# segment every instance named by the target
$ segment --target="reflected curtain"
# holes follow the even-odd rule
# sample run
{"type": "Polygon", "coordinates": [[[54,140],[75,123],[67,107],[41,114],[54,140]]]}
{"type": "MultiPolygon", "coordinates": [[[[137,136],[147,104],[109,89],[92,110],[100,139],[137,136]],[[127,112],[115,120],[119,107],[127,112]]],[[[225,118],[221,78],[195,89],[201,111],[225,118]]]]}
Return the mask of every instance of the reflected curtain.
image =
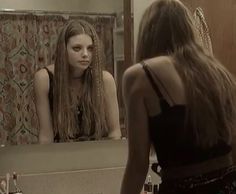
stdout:
{"type": "MultiPolygon", "coordinates": [[[[15,13],[17,14],[4,14],[0,15],[0,93],[0,144],[9,144],[13,145],[22,144],[32,144],[38,142],[38,122],[34,102],[33,79],[34,73],[41,68],[53,63],[54,56],[58,34],[67,19],[62,15],[51,15],[21,14],[15,13]]],[[[82,18],[92,23],[95,27],[99,35],[101,40],[104,44],[106,61],[105,68],[106,69],[113,74],[113,35],[114,17],[102,16],[87,16],[69,16],[68,19],[82,18]]]]}

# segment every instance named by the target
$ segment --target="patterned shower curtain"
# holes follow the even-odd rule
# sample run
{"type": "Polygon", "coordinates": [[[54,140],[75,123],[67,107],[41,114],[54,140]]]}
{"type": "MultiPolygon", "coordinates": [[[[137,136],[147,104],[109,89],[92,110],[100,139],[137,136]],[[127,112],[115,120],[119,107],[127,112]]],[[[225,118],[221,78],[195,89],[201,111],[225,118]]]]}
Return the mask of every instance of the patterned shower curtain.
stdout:
{"type": "Polygon", "coordinates": [[[0,15],[0,99],[0,144],[14,145],[23,144],[32,144],[38,142],[38,124],[34,101],[33,80],[34,73],[41,68],[45,66],[53,63],[55,48],[58,35],[62,27],[67,19],[71,19],[80,18],[86,20],[94,25],[99,36],[104,45],[106,61],[104,68],[113,74],[113,66],[114,62],[113,55],[113,38],[114,16],[109,16],[81,15],[75,16],[55,15],[46,14],[48,15],[26,14],[4,14],[0,15]]]}

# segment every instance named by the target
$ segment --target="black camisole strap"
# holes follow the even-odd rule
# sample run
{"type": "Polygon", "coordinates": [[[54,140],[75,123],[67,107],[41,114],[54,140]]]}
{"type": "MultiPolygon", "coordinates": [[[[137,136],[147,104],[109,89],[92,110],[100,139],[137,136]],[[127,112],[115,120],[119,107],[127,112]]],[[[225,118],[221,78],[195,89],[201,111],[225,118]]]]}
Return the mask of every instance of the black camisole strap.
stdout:
{"type": "Polygon", "coordinates": [[[140,63],[142,66],[151,84],[155,92],[160,99],[164,99],[163,95],[162,94],[159,89],[155,83],[155,82],[148,68],[148,67],[144,61],[141,61],[140,63]]]}
{"type": "MultiPolygon", "coordinates": [[[[160,101],[161,109],[164,110],[170,107],[169,103],[167,102],[163,96],[163,95],[160,91],[157,85],[154,80],[152,74],[151,76],[150,70],[147,65],[144,61],[141,61],[140,63],[142,66],[150,82],[152,87],[154,90],[156,94],[160,99],[160,101]]],[[[173,101],[171,97],[170,97],[172,101],[173,101]]],[[[160,83],[162,84],[161,81],[160,83]]]]}
{"type": "Polygon", "coordinates": [[[50,70],[49,72],[49,69],[46,67],[43,68],[47,71],[49,78],[49,91],[48,98],[49,96],[50,109],[52,113],[53,111],[53,74],[50,70]]]}
{"type": "Polygon", "coordinates": [[[49,70],[47,67],[44,67],[44,68],[47,72],[49,76],[50,85],[50,87],[52,83],[53,85],[53,73],[50,71],[49,70]]]}

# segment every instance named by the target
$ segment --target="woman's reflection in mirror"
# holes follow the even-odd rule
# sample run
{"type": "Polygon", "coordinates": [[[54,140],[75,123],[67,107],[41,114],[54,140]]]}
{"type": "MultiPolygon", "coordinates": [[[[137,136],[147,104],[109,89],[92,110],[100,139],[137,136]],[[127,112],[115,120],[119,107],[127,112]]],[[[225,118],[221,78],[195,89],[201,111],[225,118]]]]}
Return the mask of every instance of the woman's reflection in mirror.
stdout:
{"type": "Polygon", "coordinates": [[[109,72],[102,70],[104,54],[97,34],[93,26],[87,22],[82,20],[72,20],[67,23],[60,32],[56,48],[55,64],[49,65],[36,72],[34,79],[34,84],[36,100],[36,108],[40,126],[39,135],[39,143],[63,142],[104,139],[108,138],[115,139],[119,139],[121,135],[120,128],[118,106],[115,83],[112,76],[109,72]]]}
{"type": "Polygon", "coordinates": [[[159,194],[197,194],[236,193],[236,169],[234,165],[236,158],[235,152],[236,148],[236,84],[234,78],[212,54],[202,48],[198,42],[191,15],[186,7],[179,0],[157,0],[147,8],[140,23],[137,47],[137,63],[126,70],[123,79],[124,102],[127,111],[128,129],[128,139],[129,151],[127,164],[121,190],[121,194],[139,194],[142,188],[149,168],[149,156],[151,144],[154,147],[161,170],[162,181],[159,194]]]}

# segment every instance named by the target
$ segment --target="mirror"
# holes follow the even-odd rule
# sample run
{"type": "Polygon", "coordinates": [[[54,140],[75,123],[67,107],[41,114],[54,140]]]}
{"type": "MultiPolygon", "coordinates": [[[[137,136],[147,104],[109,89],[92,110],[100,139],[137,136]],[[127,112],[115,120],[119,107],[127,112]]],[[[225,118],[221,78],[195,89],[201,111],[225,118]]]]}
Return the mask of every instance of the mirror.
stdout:
{"type": "Polygon", "coordinates": [[[91,22],[96,26],[96,30],[100,37],[103,43],[106,57],[106,65],[105,69],[113,75],[116,82],[118,99],[120,114],[120,122],[123,135],[125,135],[124,122],[124,113],[122,104],[121,85],[121,77],[125,68],[124,58],[123,5],[123,1],[99,0],[92,0],[88,1],[82,0],[71,0],[67,1],[47,0],[38,1],[24,0],[20,4],[16,4],[13,0],[5,0],[1,2],[0,23],[1,23],[0,36],[1,41],[0,56],[0,103],[1,107],[0,112],[0,144],[10,145],[29,144],[34,144],[38,142],[38,122],[34,104],[33,81],[33,75],[38,69],[53,63],[53,54],[58,33],[61,27],[66,20],[80,17],[91,22]]]}

